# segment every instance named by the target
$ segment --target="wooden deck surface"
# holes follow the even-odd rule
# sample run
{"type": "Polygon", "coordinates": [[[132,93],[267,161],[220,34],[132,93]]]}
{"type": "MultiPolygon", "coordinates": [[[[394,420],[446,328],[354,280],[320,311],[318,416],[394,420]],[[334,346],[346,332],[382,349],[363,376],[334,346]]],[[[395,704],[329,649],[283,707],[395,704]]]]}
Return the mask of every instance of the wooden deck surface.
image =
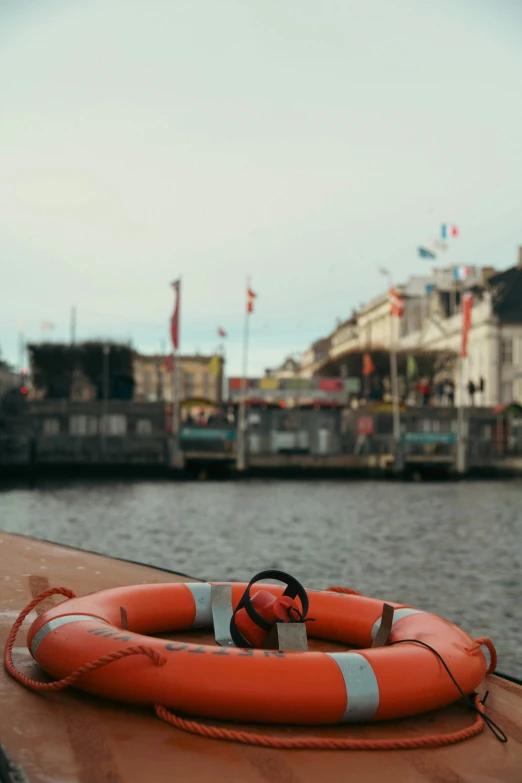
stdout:
{"type": "MultiPolygon", "coordinates": [[[[11,760],[22,767],[30,783],[157,783],[174,780],[178,783],[209,781],[216,783],[384,783],[522,783],[522,687],[493,676],[481,687],[490,689],[487,710],[510,737],[506,746],[497,742],[487,728],[481,736],[460,744],[432,750],[392,751],[302,751],[270,750],[200,738],[175,729],[161,722],[152,712],[109,703],[72,690],[45,696],[30,692],[9,677],[2,666],[0,673],[0,742],[11,760]]],[[[0,532],[0,642],[3,651],[10,628],[24,605],[49,586],[67,586],[79,594],[129,584],[189,581],[183,576],[0,532]]],[[[457,730],[473,723],[473,716],[462,704],[418,718],[371,725],[320,729],[295,729],[298,735],[369,737],[409,737],[457,730]]],[[[24,646],[28,620],[15,644],[15,662],[27,675],[38,676],[38,668],[24,646]]],[[[204,635],[191,634],[191,640],[207,639],[204,635]]]]}

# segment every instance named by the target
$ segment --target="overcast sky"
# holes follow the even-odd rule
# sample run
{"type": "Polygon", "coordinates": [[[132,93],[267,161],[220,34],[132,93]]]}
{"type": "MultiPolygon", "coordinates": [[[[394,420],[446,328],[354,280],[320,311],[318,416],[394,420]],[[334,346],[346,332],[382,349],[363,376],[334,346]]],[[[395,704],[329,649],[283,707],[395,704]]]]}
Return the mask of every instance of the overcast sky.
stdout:
{"type": "Polygon", "coordinates": [[[167,344],[171,300],[170,281],[182,274],[182,350],[213,351],[219,325],[228,330],[229,374],[240,372],[246,275],[259,295],[251,322],[250,374],[260,373],[334,328],[335,321],[384,288],[376,267],[388,265],[397,280],[431,268],[416,257],[416,247],[438,234],[440,222],[456,222],[462,233],[441,263],[513,265],[522,236],[522,4],[519,0],[252,0],[0,0],[0,345],[6,358],[16,361],[17,321],[23,317],[27,340],[39,340],[42,319],[57,324],[51,339],[68,339],[70,306],[78,307],[78,338],[131,339],[138,349],[152,353],[167,344]]]}

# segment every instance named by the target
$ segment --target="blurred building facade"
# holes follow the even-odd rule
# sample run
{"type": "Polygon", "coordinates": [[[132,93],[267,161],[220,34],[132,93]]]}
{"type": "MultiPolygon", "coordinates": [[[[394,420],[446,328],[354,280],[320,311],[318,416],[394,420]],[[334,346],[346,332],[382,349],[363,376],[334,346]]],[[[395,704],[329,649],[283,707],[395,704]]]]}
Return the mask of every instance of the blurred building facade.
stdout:
{"type": "Polygon", "coordinates": [[[20,385],[20,374],[16,373],[7,366],[0,366],[0,399],[12,389],[20,385]]]}
{"type": "MultiPolygon", "coordinates": [[[[181,364],[180,375],[180,385],[182,401],[220,406],[223,401],[223,387],[224,357],[217,355],[199,355],[183,355],[178,358],[181,364]]],[[[172,357],[159,354],[150,355],[135,353],[133,358],[134,396],[135,401],[164,401],[172,404],[173,394],[173,376],[174,366],[172,357]]]]}
{"type": "Polygon", "coordinates": [[[264,372],[266,377],[282,379],[300,378],[301,370],[301,363],[295,356],[288,356],[280,366],[274,369],[268,369],[264,372]]]}
{"type": "MultiPolygon", "coordinates": [[[[482,388],[479,399],[481,404],[491,406],[522,399],[522,248],[518,248],[518,264],[501,272],[492,267],[453,267],[436,269],[429,275],[412,276],[405,284],[393,286],[404,299],[404,315],[399,321],[395,344],[399,352],[415,355],[448,357],[439,373],[439,382],[445,378],[452,381],[456,388],[456,403],[461,402],[457,375],[462,336],[462,319],[461,300],[465,291],[474,294],[467,356],[464,367],[464,381],[466,389],[462,402],[466,404],[471,402],[466,388],[469,381],[482,388]]],[[[390,312],[388,292],[384,291],[352,314],[350,318],[339,323],[331,334],[314,342],[303,354],[298,374],[305,379],[319,375],[346,377],[354,366],[353,357],[365,353],[389,351],[392,344],[394,320],[390,312]]]]}

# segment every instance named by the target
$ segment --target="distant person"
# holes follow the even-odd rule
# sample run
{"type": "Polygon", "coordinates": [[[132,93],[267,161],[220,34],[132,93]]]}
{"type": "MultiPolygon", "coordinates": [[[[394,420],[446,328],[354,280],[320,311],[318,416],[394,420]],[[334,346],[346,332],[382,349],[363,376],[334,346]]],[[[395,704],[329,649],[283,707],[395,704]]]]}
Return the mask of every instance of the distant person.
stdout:
{"type": "Polygon", "coordinates": [[[422,380],[418,386],[418,390],[421,396],[423,406],[428,406],[430,401],[431,391],[430,385],[427,380],[422,380]]]}
{"type": "Polygon", "coordinates": [[[454,406],[455,391],[454,390],[454,383],[448,379],[445,383],[445,393],[448,406],[454,406]]]}
{"type": "Polygon", "coordinates": [[[476,387],[473,381],[469,379],[468,386],[468,392],[470,397],[471,405],[472,406],[474,406],[474,396],[476,391],[476,387]]]}
{"type": "Polygon", "coordinates": [[[481,404],[484,405],[485,399],[485,381],[483,377],[481,376],[479,380],[479,390],[481,394],[481,404]]]}

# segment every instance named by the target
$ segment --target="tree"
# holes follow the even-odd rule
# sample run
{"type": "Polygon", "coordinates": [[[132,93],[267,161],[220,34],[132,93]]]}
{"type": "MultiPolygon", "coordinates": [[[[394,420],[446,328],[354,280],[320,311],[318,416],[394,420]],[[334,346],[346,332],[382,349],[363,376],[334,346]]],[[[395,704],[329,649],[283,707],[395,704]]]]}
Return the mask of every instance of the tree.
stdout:
{"type": "Polygon", "coordinates": [[[34,387],[44,391],[48,398],[59,399],[70,399],[75,371],[80,371],[95,388],[97,398],[102,400],[104,393],[104,346],[108,345],[108,396],[112,399],[132,399],[134,384],[132,369],[133,351],[126,345],[91,341],[76,345],[49,343],[28,346],[31,362],[34,387]]]}
{"type": "Polygon", "coordinates": [[[0,369],[5,370],[12,371],[12,367],[7,361],[2,358],[2,351],[0,346],[0,369]]]}

